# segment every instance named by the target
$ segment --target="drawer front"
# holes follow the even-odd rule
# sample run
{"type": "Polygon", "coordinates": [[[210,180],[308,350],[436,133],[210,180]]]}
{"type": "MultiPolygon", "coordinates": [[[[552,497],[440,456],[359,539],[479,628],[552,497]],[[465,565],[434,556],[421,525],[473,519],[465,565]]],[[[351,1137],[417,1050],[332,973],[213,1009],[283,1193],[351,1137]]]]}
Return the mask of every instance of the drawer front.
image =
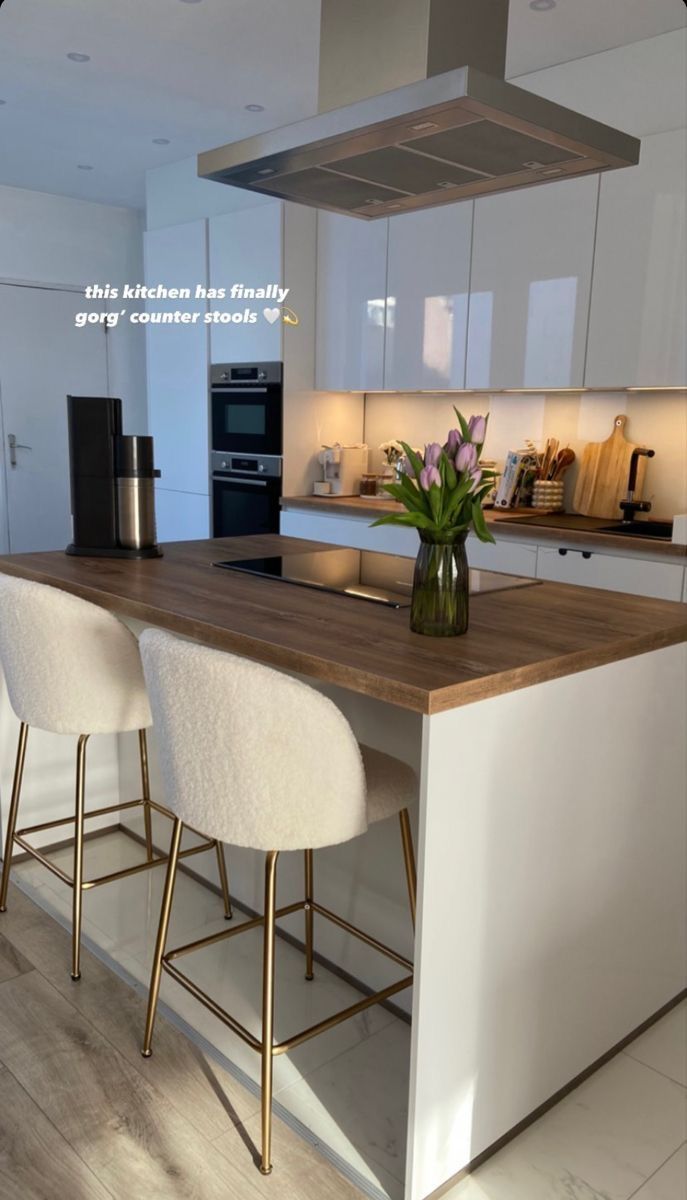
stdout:
{"type": "Polygon", "coordinates": [[[469,535],[467,543],[467,550],[469,565],[475,568],[525,576],[534,578],[536,574],[537,558],[537,545],[498,540],[496,545],[482,542],[474,535],[469,535]]]}
{"type": "Polygon", "coordinates": [[[623,592],[669,600],[680,600],[682,595],[684,568],[681,564],[651,561],[604,554],[593,551],[584,551],[570,547],[540,547],[537,556],[537,577],[545,580],[623,592]]]}
{"type": "Polygon", "coordinates": [[[284,510],[281,515],[280,532],[284,535],[326,542],[333,544],[411,557],[416,557],[419,544],[417,532],[413,529],[390,526],[371,528],[367,520],[334,516],[319,512],[309,512],[293,510],[284,510]]]}

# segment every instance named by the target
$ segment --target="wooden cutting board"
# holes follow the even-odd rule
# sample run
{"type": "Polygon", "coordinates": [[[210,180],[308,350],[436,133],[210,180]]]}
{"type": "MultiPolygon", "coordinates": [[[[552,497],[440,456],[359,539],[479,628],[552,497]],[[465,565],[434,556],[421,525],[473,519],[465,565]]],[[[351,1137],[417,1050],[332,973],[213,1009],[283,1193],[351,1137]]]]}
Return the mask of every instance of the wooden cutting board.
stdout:
{"type": "MultiPolygon", "coordinates": [[[[626,496],[631,457],[635,445],[627,440],[624,432],[628,417],[622,414],[615,417],[613,431],[606,441],[598,443],[588,443],[583,452],[572,506],[577,513],[592,517],[622,520],[622,512],[618,504],[626,496]]],[[[647,459],[641,456],[638,461],[637,480],[635,494],[641,498],[647,459]]]]}

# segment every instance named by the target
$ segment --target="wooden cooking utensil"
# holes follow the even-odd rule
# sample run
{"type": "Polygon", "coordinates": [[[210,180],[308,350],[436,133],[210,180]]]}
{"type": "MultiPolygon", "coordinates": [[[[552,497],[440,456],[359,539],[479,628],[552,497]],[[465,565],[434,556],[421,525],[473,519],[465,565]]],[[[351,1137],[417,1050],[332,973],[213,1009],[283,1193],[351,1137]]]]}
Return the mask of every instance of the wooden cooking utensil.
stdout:
{"type": "MultiPolygon", "coordinates": [[[[610,437],[602,443],[588,443],[583,452],[573,502],[574,510],[583,515],[600,518],[622,520],[620,500],[626,496],[631,456],[636,446],[627,440],[624,432],[628,416],[621,414],[614,418],[614,427],[610,437]]],[[[647,460],[642,456],[638,462],[636,493],[641,496],[647,460]]]]}

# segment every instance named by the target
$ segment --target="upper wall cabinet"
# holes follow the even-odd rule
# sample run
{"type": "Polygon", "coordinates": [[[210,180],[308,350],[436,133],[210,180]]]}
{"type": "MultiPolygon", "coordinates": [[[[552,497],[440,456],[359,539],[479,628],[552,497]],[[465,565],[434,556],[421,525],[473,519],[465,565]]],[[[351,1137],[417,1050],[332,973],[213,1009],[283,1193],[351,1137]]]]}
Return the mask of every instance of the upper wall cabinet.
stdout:
{"type": "Polygon", "coordinates": [[[385,388],[395,390],[438,390],[465,387],[465,360],[473,203],[464,202],[391,218],[389,224],[386,337],[384,379],[385,388]]]}
{"type": "Polygon", "coordinates": [[[338,214],[319,212],[318,222],[316,387],[321,390],[337,391],[346,390],[378,391],[383,388],[385,317],[386,304],[387,220],[365,221],[338,214]]]}
{"type": "Polygon", "coordinates": [[[582,386],[599,179],[591,177],[530,187],[523,190],[479,199],[475,203],[466,381],[467,388],[566,388],[582,386]]]}
{"type": "Polygon", "coordinates": [[[231,287],[236,284],[251,289],[265,288],[270,284],[282,286],[283,276],[282,233],[283,213],[281,201],[272,201],[258,206],[209,218],[210,287],[227,289],[227,300],[210,300],[210,309],[222,313],[243,313],[246,308],[257,314],[255,323],[212,323],[210,329],[212,362],[280,361],[282,357],[282,325],[280,307],[275,299],[231,297],[231,287]]]}
{"type": "MultiPolygon", "coordinates": [[[[202,322],[207,308],[206,300],[148,301],[149,311],[182,310],[200,314],[196,324],[146,325],[149,430],[155,439],[156,466],[162,471],[161,485],[168,490],[208,494],[208,327],[202,322]]],[[[207,286],[207,247],[206,222],[202,220],[147,232],[144,240],[146,285],[190,288],[192,298],[198,285],[207,286]]]]}
{"type": "Polygon", "coordinates": [[[687,295],[685,214],[686,144],[685,129],[643,138],[639,165],[603,176],[601,183],[598,227],[591,309],[590,334],[585,382],[588,387],[687,385],[686,299],[687,295]]]}

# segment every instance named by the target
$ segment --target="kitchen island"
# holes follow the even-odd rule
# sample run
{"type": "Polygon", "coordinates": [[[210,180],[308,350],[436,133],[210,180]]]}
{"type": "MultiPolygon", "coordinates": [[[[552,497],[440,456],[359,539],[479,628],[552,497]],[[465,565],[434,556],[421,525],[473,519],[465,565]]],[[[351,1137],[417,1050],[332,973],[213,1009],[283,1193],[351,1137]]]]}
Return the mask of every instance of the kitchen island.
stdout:
{"type": "MultiPolygon", "coordinates": [[[[422,1200],[476,1159],[642,1025],[685,993],[685,730],[687,723],[687,609],[680,604],[546,583],[474,596],[469,634],[459,639],[427,639],[409,633],[408,611],[212,568],[215,561],[314,550],[315,544],[272,536],[166,545],[164,559],[141,562],[68,558],[61,554],[26,554],[0,559],[1,571],[57,586],[108,608],[137,628],[150,624],[300,675],[339,702],[360,738],[410,762],[419,772],[418,904],[405,1168],[406,1200],[422,1200]]],[[[392,831],[373,830],[368,837],[326,853],[327,869],[317,876],[324,904],[347,908],[348,918],[404,951],[408,922],[392,831]]],[[[376,988],[382,969],[321,930],[322,953],[376,988]]],[[[256,907],[257,862],[230,849],[232,889],[248,907],[256,907]]],[[[120,766],[123,793],[129,787],[130,757],[123,747],[120,766]]],[[[297,888],[297,876],[286,871],[286,888],[297,888]]],[[[364,1108],[364,1087],[355,1102],[364,1108]]]]}

